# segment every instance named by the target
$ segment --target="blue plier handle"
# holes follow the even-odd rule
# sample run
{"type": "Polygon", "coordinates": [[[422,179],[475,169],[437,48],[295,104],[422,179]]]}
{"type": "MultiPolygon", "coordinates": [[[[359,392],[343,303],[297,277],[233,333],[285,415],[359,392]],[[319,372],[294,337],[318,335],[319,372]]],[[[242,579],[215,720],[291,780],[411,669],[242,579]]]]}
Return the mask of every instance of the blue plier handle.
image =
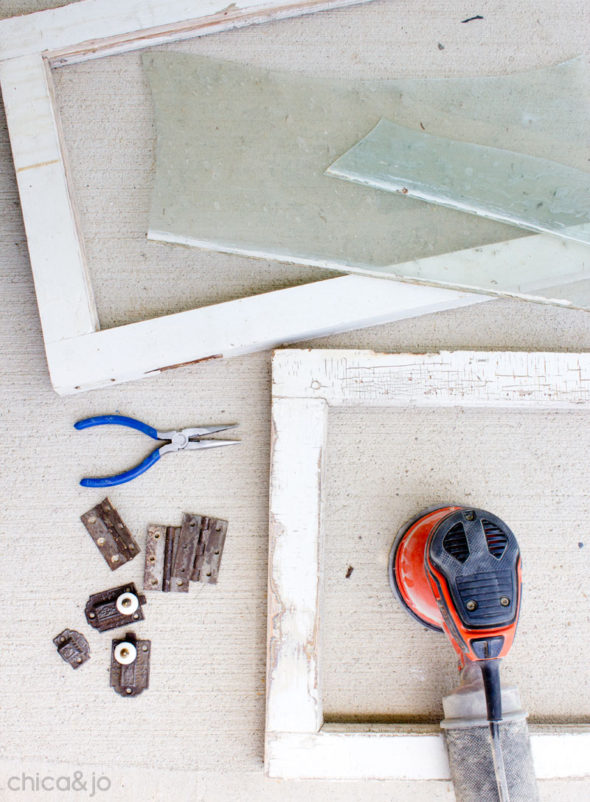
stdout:
{"type": "Polygon", "coordinates": [[[239,441],[221,440],[205,440],[201,439],[210,434],[232,428],[235,424],[188,428],[178,431],[160,432],[147,424],[130,417],[117,415],[104,415],[83,419],[74,424],[75,429],[80,430],[101,425],[120,425],[140,431],[156,441],[168,441],[156,449],[134,468],[119,474],[107,477],[83,478],[79,484],[85,487],[110,487],[128,482],[142,474],[158,461],[163,454],[184,449],[199,449],[234,444],[239,441]]]}

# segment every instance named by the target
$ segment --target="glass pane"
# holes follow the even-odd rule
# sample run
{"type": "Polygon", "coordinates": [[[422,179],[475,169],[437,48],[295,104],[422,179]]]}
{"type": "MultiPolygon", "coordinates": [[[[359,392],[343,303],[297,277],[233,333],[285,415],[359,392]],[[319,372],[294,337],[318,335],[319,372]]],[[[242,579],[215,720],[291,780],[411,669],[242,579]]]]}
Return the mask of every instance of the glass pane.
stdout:
{"type": "MultiPolygon", "coordinates": [[[[146,53],[144,64],[152,90],[158,135],[155,183],[152,198],[149,237],[155,239],[289,262],[495,293],[540,293],[540,288],[590,276],[590,265],[584,245],[565,243],[548,236],[540,258],[530,259],[530,245],[522,238],[518,257],[494,247],[486,259],[452,255],[442,264],[427,257],[522,237],[522,231],[511,226],[420,201],[334,179],[324,174],[327,168],[386,117],[406,127],[481,143],[492,147],[505,147],[545,159],[559,155],[559,160],[570,168],[585,169],[588,156],[585,135],[590,123],[588,62],[580,58],[553,68],[506,77],[432,80],[368,81],[329,80],[269,70],[175,52],[146,53]]],[[[565,286],[551,290],[551,300],[577,302],[565,286]]]]}
{"type": "Polygon", "coordinates": [[[381,120],[371,132],[327,169],[327,174],[366,186],[401,194],[536,231],[549,233],[590,244],[590,174],[555,162],[507,150],[458,141],[411,130],[387,120],[381,120]]]}

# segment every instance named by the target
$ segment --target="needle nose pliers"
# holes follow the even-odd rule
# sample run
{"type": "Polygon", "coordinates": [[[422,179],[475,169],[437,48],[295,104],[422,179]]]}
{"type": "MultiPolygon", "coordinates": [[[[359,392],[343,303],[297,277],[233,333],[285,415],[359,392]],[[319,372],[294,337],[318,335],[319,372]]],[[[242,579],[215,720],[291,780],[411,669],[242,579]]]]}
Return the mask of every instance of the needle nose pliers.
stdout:
{"type": "Polygon", "coordinates": [[[105,415],[87,418],[79,421],[73,425],[78,430],[106,424],[113,424],[135,429],[158,441],[169,441],[157,448],[135,467],[125,472],[110,477],[83,478],[79,484],[85,487],[107,487],[122,484],[130,481],[143,473],[160,459],[164,454],[184,450],[195,450],[235,444],[241,441],[227,440],[203,439],[209,435],[235,427],[238,424],[202,426],[162,432],[140,421],[130,417],[117,415],[105,415]]]}

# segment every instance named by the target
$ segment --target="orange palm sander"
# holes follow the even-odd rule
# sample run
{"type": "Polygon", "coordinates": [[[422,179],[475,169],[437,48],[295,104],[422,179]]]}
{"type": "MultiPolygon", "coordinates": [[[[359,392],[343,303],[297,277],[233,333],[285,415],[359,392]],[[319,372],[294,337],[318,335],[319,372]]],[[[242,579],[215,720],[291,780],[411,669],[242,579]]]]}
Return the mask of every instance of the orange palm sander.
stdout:
{"type": "Polygon", "coordinates": [[[477,664],[481,668],[499,800],[509,800],[501,749],[498,723],[502,721],[502,708],[499,665],[511,647],[518,623],[522,588],[520,551],[515,536],[509,527],[496,516],[483,510],[457,506],[448,506],[423,513],[400,531],[391,550],[389,566],[390,583],[402,604],[411,615],[426,627],[446,633],[458,655],[460,669],[468,663],[477,664]]]}

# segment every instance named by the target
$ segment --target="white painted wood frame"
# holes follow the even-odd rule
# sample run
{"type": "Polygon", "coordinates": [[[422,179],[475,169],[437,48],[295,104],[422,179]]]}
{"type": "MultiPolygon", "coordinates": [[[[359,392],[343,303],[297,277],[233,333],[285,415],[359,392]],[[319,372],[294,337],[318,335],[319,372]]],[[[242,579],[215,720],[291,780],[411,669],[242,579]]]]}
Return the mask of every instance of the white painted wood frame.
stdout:
{"type": "MultiPolygon", "coordinates": [[[[267,691],[265,766],[268,776],[279,778],[356,779],[451,779],[443,738],[438,728],[418,725],[325,723],[322,710],[322,677],[320,661],[323,532],[322,497],[328,414],[330,407],[487,407],[590,410],[590,354],[456,351],[430,354],[384,354],[353,350],[278,350],[273,360],[272,438],[267,651],[267,691]]],[[[537,777],[546,778],[590,776],[590,723],[586,725],[531,725],[531,742],[537,777]]]]}
{"type": "MultiPolygon", "coordinates": [[[[349,276],[282,290],[101,331],[86,263],[52,85],[51,68],[256,23],[369,1],[355,0],[241,0],[227,5],[225,0],[84,0],[70,5],[0,21],[0,78],[51,381],[58,394],[69,394],[151,375],[167,368],[208,359],[243,354],[317,336],[363,327],[488,300],[488,296],[472,294],[441,287],[423,286],[349,276]]],[[[434,260],[460,259],[467,264],[508,264],[515,272],[524,268],[534,277],[538,264],[556,261],[551,249],[556,245],[541,234],[505,243],[424,260],[427,275],[434,260]]],[[[575,279],[588,271],[585,251],[561,249],[557,257],[562,281],[575,279]]],[[[523,293],[535,287],[522,286],[523,293]]]]}

